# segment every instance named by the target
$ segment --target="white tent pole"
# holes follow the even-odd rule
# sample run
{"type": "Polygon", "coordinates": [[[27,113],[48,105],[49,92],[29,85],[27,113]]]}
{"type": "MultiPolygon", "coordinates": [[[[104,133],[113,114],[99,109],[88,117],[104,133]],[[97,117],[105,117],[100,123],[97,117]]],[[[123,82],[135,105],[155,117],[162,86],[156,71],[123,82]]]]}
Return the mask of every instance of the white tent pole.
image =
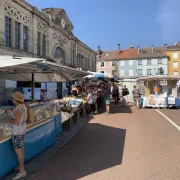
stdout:
{"type": "Polygon", "coordinates": [[[35,83],[34,80],[34,73],[32,73],[32,82],[31,93],[32,99],[33,101],[35,97],[34,96],[35,83]]]}

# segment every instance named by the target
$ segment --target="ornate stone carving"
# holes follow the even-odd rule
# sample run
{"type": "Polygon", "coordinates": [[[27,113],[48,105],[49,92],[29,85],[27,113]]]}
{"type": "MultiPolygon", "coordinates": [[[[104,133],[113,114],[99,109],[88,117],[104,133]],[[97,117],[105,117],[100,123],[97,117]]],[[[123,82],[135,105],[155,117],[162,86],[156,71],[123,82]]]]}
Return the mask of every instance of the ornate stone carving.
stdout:
{"type": "Polygon", "coordinates": [[[54,38],[59,41],[62,45],[67,44],[68,41],[67,38],[66,38],[59,34],[55,28],[54,29],[53,38],[54,38]]]}
{"type": "Polygon", "coordinates": [[[63,44],[67,44],[68,41],[65,37],[63,40],[63,44]]]}
{"type": "Polygon", "coordinates": [[[65,12],[64,9],[58,8],[45,8],[47,9],[43,9],[42,11],[47,14],[48,14],[51,20],[60,30],[65,32],[71,35],[72,35],[73,26],[70,21],[65,12]],[[66,22],[65,28],[62,28],[61,21],[63,18],[66,22]]]}
{"type": "Polygon", "coordinates": [[[47,34],[48,28],[49,27],[42,22],[43,21],[38,20],[38,24],[37,25],[38,31],[43,32],[41,33],[47,34]]]}
{"type": "Polygon", "coordinates": [[[30,25],[30,18],[29,17],[18,10],[17,10],[9,5],[7,4],[5,4],[5,13],[21,22],[26,25],[30,25]]]}

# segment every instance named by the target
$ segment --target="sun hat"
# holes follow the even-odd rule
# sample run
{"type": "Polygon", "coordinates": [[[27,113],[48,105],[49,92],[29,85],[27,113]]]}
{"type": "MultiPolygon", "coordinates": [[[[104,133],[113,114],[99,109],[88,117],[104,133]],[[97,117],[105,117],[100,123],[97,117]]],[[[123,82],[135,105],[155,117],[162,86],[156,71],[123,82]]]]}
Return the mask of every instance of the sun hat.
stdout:
{"type": "Polygon", "coordinates": [[[13,99],[14,99],[22,103],[24,102],[24,94],[20,93],[22,92],[17,91],[12,95],[13,99]]]}

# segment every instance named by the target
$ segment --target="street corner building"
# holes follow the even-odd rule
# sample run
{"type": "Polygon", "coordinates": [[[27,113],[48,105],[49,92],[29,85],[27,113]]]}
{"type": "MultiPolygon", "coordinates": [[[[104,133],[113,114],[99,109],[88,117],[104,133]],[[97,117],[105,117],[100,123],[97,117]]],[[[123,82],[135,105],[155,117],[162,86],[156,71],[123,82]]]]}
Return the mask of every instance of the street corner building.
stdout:
{"type": "MultiPolygon", "coordinates": [[[[96,59],[97,53],[76,37],[74,36],[73,31],[74,27],[64,9],[56,8],[45,8],[40,11],[35,7],[28,3],[24,0],[0,0],[0,54],[21,57],[32,57],[43,58],[49,61],[75,68],[82,70],[96,72],[96,59]]],[[[6,80],[0,80],[0,92],[5,89],[10,88],[15,88],[16,84],[6,80]]]]}

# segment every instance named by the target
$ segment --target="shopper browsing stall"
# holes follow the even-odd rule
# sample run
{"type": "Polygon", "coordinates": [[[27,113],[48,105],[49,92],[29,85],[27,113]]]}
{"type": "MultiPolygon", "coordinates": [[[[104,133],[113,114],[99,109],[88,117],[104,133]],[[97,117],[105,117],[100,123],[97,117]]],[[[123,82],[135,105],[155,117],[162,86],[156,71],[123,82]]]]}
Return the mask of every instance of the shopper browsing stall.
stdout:
{"type": "Polygon", "coordinates": [[[20,171],[19,172],[13,179],[18,179],[22,178],[26,176],[26,173],[24,165],[24,136],[26,132],[27,111],[27,109],[24,103],[24,96],[23,94],[19,92],[15,92],[13,96],[13,103],[14,103],[16,107],[13,112],[12,115],[12,119],[10,119],[10,123],[12,124],[12,139],[13,147],[17,155],[19,163],[19,167],[16,169],[20,171]]]}
{"type": "Polygon", "coordinates": [[[87,97],[87,102],[89,106],[90,116],[94,116],[95,109],[94,106],[93,91],[91,88],[90,90],[87,97]]]}
{"type": "Polygon", "coordinates": [[[102,89],[100,85],[99,84],[97,88],[98,92],[98,99],[97,97],[98,108],[99,108],[102,102],[102,89]]]}
{"type": "Polygon", "coordinates": [[[95,112],[93,113],[97,114],[98,112],[98,103],[97,105],[98,92],[97,86],[94,86],[93,91],[93,98],[95,106],[95,112]]]}
{"type": "Polygon", "coordinates": [[[137,108],[139,107],[139,101],[140,95],[139,90],[136,86],[136,85],[133,86],[134,88],[132,92],[134,101],[134,105],[136,109],[137,108]]]}
{"type": "Polygon", "coordinates": [[[111,90],[109,86],[109,84],[108,84],[104,86],[104,102],[106,106],[106,112],[105,112],[108,116],[110,112],[110,102],[111,90]]]}

